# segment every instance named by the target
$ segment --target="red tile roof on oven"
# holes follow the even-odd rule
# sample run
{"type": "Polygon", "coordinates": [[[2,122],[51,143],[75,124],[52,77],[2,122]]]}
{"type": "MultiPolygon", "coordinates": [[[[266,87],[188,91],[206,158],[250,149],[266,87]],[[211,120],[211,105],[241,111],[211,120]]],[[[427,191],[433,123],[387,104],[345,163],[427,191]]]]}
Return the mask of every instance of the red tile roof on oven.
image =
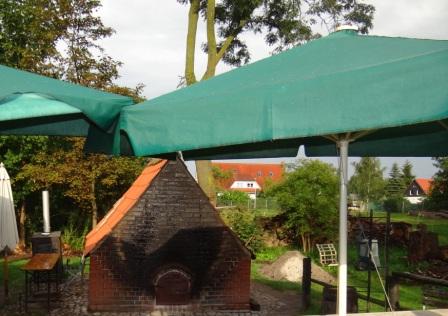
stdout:
{"type": "Polygon", "coordinates": [[[251,164],[239,163],[224,163],[216,162],[211,165],[218,167],[224,171],[231,171],[233,176],[229,179],[221,181],[221,185],[228,189],[234,181],[256,181],[263,189],[267,179],[270,179],[274,182],[278,182],[282,179],[283,175],[283,164],[259,164],[255,163],[251,164]]]}
{"type": "Polygon", "coordinates": [[[83,254],[86,256],[108,235],[127,213],[136,203],[165,165],[167,161],[165,160],[161,160],[155,164],[149,165],[144,169],[140,175],[122,197],[116,202],[112,208],[97,225],[97,226],[88,233],[86,237],[85,245],[83,254]]]}
{"type": "Polygon", "coordinates": [[[422,178],[416,178],[415,181],[420,187],[425,194],[426,195],[428,195],[430,191],[431,186],[433,181],[432,179],[422,178]]]}

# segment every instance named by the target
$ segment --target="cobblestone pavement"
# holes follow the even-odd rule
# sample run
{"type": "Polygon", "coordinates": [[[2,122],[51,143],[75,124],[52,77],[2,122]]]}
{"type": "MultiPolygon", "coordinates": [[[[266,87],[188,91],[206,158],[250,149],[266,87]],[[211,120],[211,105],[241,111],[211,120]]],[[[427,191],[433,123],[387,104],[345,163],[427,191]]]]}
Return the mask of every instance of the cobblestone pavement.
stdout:
{"type": "Polygon", "coordinates": [[[62,286],[61,295],[60,299],[52,303],[51,313],[46,312],[45,304],[40,305],[36,303],[29,305],[28,313],[24,312],[23,304],[18,303],[14,304],[10,304],[0,310],[0,315],[5,316],[15,316],[30,315],[39,316],[43,315],[58,316],[170,316],[174,315],[179,316],[298,316],[300,309],[300,297],[296,293],[290,292],[283,292],[275,290],[265,285],[252,282],[251,293],[252,297],[260,306],[261,311],[244,311],[236,312],[216,311],[204,313],[180,312],[175,313],[161,312],[160,311],[144,313],[138,312],[127,313],[109,312],[87,312],[87,288],[88,284],[87,280],[82,281],[81,276],[76,276],[62,286]]]}

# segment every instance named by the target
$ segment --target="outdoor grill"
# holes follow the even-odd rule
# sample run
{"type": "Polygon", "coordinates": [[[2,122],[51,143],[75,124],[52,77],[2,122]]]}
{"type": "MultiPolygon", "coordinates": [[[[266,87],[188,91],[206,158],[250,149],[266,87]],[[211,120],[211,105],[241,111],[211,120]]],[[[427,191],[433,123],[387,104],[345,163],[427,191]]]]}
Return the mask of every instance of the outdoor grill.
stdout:
{"type": "Polygon", "coordinates": [[[34,233],[31,239],[32,247],[32,254],[34,255],[38,253],[59,253],[62,258],[61,235],[61,231],[54,231],[47,234],[42,232],[34,233]]]}

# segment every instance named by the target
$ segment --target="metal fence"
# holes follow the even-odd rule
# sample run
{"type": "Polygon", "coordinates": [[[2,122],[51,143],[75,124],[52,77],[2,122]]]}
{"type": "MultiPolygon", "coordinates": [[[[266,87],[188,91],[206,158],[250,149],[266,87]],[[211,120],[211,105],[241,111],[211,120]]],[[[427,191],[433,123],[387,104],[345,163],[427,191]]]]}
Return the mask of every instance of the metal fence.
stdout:
{"type": "Polygon", "coordinates": [[[262,209],[274,210],[278,210],[279,208],[278,204],[276,200],[271,198],[262,198],[250,199],[246,202],[237,203],[230,201],[221,201],[218,197],[217,206],[217,207],[221,208],[230,207],[228,208],[235,207],[246,207],[249,209],[264,210],[262,209]]]}

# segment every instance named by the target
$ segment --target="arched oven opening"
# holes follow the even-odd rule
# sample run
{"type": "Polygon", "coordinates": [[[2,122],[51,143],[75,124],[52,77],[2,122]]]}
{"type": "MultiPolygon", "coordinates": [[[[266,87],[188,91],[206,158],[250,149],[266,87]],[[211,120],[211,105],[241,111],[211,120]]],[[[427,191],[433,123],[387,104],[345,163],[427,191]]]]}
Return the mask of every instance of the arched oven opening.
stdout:
{"type": "Polygon", "coordinates": [[[154,283],[155,287],[155,291],[156,305],[186,305],[190,304],[191,300],[191,276],[183,270],[176,268],[172,268],[160,272],[157,275],[154,283]]]}

